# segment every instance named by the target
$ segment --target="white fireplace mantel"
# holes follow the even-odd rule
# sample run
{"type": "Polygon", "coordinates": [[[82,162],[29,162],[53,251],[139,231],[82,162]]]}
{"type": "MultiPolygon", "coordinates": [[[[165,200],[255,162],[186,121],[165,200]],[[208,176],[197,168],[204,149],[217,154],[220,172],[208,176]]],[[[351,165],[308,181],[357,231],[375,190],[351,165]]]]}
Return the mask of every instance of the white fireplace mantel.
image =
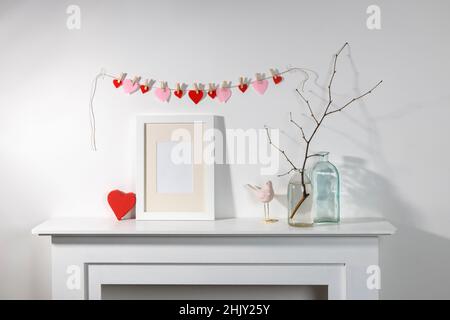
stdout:
{"type": "Polygon", "coordinates": [[[102,299],[102,285],[215,285],[327,285],[329,299],[378,299],[378,290],[371,285],[367,285],[369,277],[373,277],[379,263],[379,237],[393,234],[396,230],[389,222],[378,218],[344,220],[338,225],[319,225],[309,228],[290,227],[284,220],[274,224],[266,224],[257,219],[227,219],[212,221],[142,221],[130,220],[120,221],[104,218],[61,218],[46,221],[31,230],[34,235],[51,236],[52,254],[52,293],[54,299],[102,299]]]}

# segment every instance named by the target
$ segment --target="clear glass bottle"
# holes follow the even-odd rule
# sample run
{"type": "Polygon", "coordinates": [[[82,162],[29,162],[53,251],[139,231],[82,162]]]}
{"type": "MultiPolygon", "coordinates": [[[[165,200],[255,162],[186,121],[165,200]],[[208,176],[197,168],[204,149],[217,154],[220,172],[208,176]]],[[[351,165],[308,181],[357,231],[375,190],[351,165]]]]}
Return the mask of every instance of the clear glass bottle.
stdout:
{"type": "Polygon", "coordinates": [[[289,225],[297,227],[309,227],[313,225],[312,204],[312,189],[310,180],[306,172],[304,176],[305,181],[306,191],[309,195],[306,199],[301,205],[298,209],[296,213],[292,215],[293,211],[299,202],[301,198],[303,193],[302,178],[300,172],[296,172],[291,178],[288,185],[287,195],[288,201],[288,221],[289,225]]]}
{"type": "Polygon", "coordinates": [[[311,180],[313,188],[313,199],[312,210],[315,223],[338,223],[340,220],[340,180],[338,170],[333,164],[328,161],[329,152],[319,152],[319,157],[311,172],[311,180]]]}

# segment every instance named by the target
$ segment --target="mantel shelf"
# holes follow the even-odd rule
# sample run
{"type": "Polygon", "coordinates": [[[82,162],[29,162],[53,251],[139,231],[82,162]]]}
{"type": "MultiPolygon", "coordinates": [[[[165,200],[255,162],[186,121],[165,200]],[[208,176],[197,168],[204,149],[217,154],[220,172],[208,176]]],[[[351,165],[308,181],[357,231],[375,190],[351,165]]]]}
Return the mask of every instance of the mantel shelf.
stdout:
{"type": "Polygon", "coordinates": [[[396,230],[392,224],[381,218],[359,218],[343,220],[339,225],[329,224],[317,225],[307,228],[290,227],[284,219],[277,223],[267,224],[256,218],[239,218],[221,219],[213,221],[142,221],[130,220],[118,221],[112,218],[90,218],[56,218],[48,220],[32,229],[32,234],[44,236],[48,235],[53,236],[168,236],[297,236],[360,236],[377,236],[394,234],[396,230]]]}

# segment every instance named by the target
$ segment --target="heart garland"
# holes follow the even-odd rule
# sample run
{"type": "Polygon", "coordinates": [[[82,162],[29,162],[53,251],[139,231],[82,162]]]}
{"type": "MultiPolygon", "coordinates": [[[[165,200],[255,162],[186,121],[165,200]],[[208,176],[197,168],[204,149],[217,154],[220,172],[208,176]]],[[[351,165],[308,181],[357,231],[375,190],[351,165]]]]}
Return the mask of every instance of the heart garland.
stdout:
{"type": "MultiPolygon", "coordinates": [[[[184,84],[176,90],[167,86],[167,82],[162,82],[160,86],[154,86],[155,80],[147,78],[144,84],[140,83],[140,77],[136,77],[132,80],[126,78],[127,74],[122,72],[118,78],[107,73],[103,68],[96,76],[93,81],[92,90],[89,106],[90,112],[91,136],[91,143],[93,151],[97,150],[95,134],[95,121],[93,101],[95,96],[96,88],[99,79],[103,79],[106,76],[112,78],[112,84],[117,89],[122,87],[125,93],[131,94],[140,89],[143,95],[153,90],[155,98],[162,102],[169,102],[172,90],[175,96],[181,99],[189,86],[184,84]]],[[[231,86],[231,82],[224,82],[220,88],[214,83],[210,83],[207,91],[202,84],[199,91],[198,88],[189,94],[190,99],[196,104],[201,102],[206,92],[210,99],[216,99],[220,102],[224,103],[228,101],[232,94],[231,89],[237,88],[243,93],[247,91],[250,84],[260,94],[264,94],[267,89],[268,83],[266,79],[270,79],[272,77],[265,77],[263,73],[256,77],[256,81],[251,81],[251,79],[245,78],[245,82],[242,81],[243,77],[241,77],[241,86],[237,85],[231,86]]],[[[289,68],[281,73],[274,69],[270,69],[274,83],[277,85],[285,79],[281,75],[294,70],[302,70],[306,73],[303,68],[289,68]]]]}
{"type": "MultiPolygon", "coordinates": [[[[255,91],[261,95],[265,93],[268,88],[268,78],[263,77],[263,74],[258,73],[256,76],[256,80],[251,81],[247,78],[240,77],[240,84],[232,87],[230,87],[231,82],[224,82],[225,86],[219,87],[214,84],[209,83],[209,88],[206,92],[203,86],[195,84],[194,83],[195,89],[187,91],[189,98],[196,104],[202,101],[206,93],[211,99],[215,99],[217,97],[220,102],[224,103],[228,101],[232,94],[231,88],[238,88],[243,93],[245,93],[251,85],[255,91]]],[[[146,80],[144,84],[139,84],[140,77],[136,77],[132,80],[126,78],[126,73],[122,73],[119,78],[114,78],[112,82],[115,88],[122,87],[125,93],[132,94],[140,89],[143,95],[150,91],[153,84],[153,81],[146,80]]],[[[157,99],[162,102],[168,102],[172,91],[175,96],[180,99],[187,93],[183,90],[188,86],[184,84],[182,88],[178,82],[176,90],[168,87],[166,82],[162,82],[160,87],[156,87],[154,90],[154,94],[157,99]]],[[[275,69],[269,69],[272,74],[272,79],[275,85],[277,85],[284,80],[280,73],[275,69]]]]}

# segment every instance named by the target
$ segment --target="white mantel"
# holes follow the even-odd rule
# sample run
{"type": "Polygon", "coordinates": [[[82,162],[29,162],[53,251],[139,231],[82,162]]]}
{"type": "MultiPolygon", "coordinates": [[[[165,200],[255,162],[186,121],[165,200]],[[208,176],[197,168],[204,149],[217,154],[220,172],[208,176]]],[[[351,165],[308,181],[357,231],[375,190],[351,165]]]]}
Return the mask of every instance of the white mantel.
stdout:
{"type": "Polygon", "coordinates": [[[378,218],[344,220],[339,225],[319,225],[309,228],[290,227],[284,220],[274,224],[266,224],[257,219],[227,219],[212,221],[140,221],[132,220],[118,221],[106,218],[60,218],[46,221],[33,229],[31,233],[42,236],[52,236],[52,279],[53,297],[57,299],[101,299],[101,286],[106,284],[125,285],[132,284],[167,285],[171,284],[206,285],[327,285],[329,299],[378,299],[378,291],[367,287],[368,267],[378,265],[378,237],[393,234],[396,230],[389,222],[378,218]],[[78,273],[81,278],[78,283],[73,280],[78,273]]]}

